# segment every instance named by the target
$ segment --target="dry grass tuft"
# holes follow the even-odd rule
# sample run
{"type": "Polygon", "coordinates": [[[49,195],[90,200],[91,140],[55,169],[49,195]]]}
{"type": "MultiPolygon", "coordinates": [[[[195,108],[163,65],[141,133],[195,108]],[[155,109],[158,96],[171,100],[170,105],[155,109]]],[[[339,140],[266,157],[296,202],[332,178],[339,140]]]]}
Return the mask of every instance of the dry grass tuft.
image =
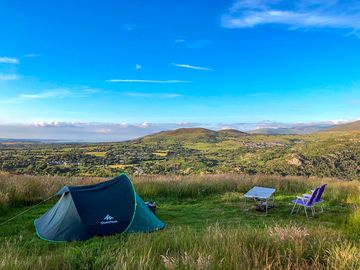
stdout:
{"type": "Polygon", "coordinates": [[[270,227],[268,230],[269,235],[275,240],[282,241],[293,241],[297,243],[302,241],[307,237],[310,235],[307,229],[299,226],[297,225],[288,225],[283,227],[276,225],[278,226],[270,227]]]}

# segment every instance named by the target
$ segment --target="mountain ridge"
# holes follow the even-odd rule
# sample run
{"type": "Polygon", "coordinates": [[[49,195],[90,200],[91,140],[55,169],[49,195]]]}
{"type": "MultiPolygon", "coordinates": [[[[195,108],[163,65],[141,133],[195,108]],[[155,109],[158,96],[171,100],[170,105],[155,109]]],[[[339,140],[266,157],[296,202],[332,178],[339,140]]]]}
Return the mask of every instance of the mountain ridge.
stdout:
{"type": "Polygon", "coordinates": [[[339,131],[360,131],[360,120],[356,120],[358,121],[348,122],[350,123],[340,124],[335,126],[325,131],[328,131],[326,132],[339,131]]]}
{"type": "Polygon", "coordinates": [[[188,140],[194,142],[212,142],[223,141],[229,139],[235,139],[246,136],[250,134],[234,129],[224,129],[219,131],[203,128],[181,128],[167,131],[163,131],[142,137],[140,140],[149,141],[156,140],[154,141],[167,140],[175,140],[184,141],[188,140]]]}

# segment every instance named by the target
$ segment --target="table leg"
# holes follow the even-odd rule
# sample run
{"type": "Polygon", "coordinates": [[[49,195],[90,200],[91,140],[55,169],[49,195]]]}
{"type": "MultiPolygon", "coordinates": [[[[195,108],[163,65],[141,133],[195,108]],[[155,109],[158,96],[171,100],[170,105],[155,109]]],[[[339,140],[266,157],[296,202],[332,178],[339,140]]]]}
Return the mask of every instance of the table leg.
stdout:
{"type": "Polygon", "coordinates": [[[266,204],[266,216],[268,212],[268,200],[267,198],[265,202],[266,204]]]}
{"type": "Polygon", "coordinates": [[[275,205],[275,197],[276,196],[272,195],[273,199],[273,208],[275,205]]]}

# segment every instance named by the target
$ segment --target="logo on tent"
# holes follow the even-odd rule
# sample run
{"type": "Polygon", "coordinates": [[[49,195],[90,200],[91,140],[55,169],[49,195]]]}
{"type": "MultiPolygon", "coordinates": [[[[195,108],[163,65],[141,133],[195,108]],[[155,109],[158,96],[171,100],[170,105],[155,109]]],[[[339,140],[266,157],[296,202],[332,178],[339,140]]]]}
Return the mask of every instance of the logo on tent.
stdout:
{"type": "Polygon", "coordinates": [[[108,214],[107,214],[100,223],[101,225],[110,224],[118,223],[118,221],[113,218],[115,217],[113,217],[108,214]]]}

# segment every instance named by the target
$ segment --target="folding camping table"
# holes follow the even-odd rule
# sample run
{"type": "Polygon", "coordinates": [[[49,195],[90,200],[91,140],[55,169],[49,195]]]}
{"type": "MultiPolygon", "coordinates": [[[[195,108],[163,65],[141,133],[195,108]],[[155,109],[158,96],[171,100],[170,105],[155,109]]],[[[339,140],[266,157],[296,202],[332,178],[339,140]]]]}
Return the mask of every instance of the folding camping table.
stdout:
{"type": "Polygon", "coordinates": [[[270,188],[255,186],[246,193],[244,194],[245,200],[245,206],[246,204],[247,198],[251,198],[255,201],[254,202],[258,204],[260,201],[260,205],[262,205],[262,203],[265,203],[266,214],[268,213],[269,201],[269,200],[272,196],[272,206],[274,206],[275,201],[274,194],[276,190],[277,189],[271,188],[270,188]]]}

